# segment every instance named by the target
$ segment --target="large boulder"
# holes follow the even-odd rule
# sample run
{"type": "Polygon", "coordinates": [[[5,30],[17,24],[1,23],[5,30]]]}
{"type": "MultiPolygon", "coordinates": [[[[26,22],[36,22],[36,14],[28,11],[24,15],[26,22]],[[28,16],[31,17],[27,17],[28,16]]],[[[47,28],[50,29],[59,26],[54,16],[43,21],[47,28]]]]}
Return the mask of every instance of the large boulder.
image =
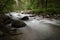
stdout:
{"type": "Polygon", "coordinates": [[[21,18],[21,20],[29,20],[28,16],[23,16],[25,17],[21,18]]]}
{"type": "Polygon", "coordinates": [[[2,23],[6,25],[7,24],[11,23],[12,19],[10,17],[3,14],[0,14],[0,23],[2,23]]]}
{"type": "Polygon", "coordinates": [[[21,28],[26,26],[26,25],[23,21],[19,21],[15,20],[12,22],[12,27],[17,28],[21,28]]]}

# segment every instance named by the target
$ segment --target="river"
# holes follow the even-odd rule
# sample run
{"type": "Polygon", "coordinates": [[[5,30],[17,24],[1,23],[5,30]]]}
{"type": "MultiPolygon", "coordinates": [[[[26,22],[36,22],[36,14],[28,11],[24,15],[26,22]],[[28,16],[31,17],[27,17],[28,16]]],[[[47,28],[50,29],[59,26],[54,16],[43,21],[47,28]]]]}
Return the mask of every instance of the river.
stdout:
{"type": "MultiPolygon", "coordinates": [[[[23,28],[18,28],[18,32],[22,32],[24,34],[14,35],[14,36],[7,36],[7,37],[4,37],[4,39],[3,40],[60,40],[60,21],[59,20],[55,20],[55,19],[48,19],[48,18],[44,18],[43,20],[41,17],[35,16],[35,17],[29,17],[29,20],[28,21],[24,21],[27,25],[26,27],[23,27],[23,28]]],[[[30,15],[30,14],[26,14],[26,15],[30,15]]],[[[15,16],[17,18],[16,15],[15,16]]],[[[25,14],[24,14],[25,15],[25,14]]]]}

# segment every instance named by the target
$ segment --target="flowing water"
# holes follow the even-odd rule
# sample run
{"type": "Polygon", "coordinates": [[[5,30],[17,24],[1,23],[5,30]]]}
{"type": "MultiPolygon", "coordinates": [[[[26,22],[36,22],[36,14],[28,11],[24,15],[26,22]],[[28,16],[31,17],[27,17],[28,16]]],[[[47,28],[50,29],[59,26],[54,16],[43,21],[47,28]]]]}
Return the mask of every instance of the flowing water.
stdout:
{"type": "MultiPolygon", "coordinates": [[[[9,36],[10,37],[10,39],[6,39],[6,40],[60,40],[60,21],[59,20],[55,20],[55,19],[47,19],[45,18],[45,19],[43,19],[41,17],[35,16],[35,17],[29,17],[29,20],[28,21],[24,21],[28,25],[26,27],[20,28],[18,29],[18,32],[22,32],[23,33],[22,35],[14,35],[14,36],[9,36]],[[12,38],[12,39],[11,39],[12,38]]],[[[13,14],[14,16],[12,17],[15,19],[18,17],[18,18],[21,18],[21,17],[19,17],[17,15],[13,14]]],[[[21,14],[22,17],[24,15],[24,16],[29,16],[29,14],[21,14]]],[[[31,15],[31,14],[30,14],[31,15]]]]}

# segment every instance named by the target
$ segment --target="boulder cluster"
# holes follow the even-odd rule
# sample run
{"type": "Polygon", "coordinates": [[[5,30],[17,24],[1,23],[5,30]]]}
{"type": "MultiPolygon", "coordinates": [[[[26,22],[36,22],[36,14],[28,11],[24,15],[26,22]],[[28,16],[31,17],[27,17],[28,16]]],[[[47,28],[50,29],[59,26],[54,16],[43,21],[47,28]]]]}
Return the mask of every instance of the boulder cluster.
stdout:
{"type": "Polygon", "coordinates": [[[0,31],[4,33],[10,33],[12,27],[13,28],[21,28],[26,26],[26,25],[23,21],[19,20],[18,22],[18,20],[14,20],[10,18],[11,17],[4,15],[6,14],[0,14],[0,31]],[[6,26],[10,24],[11,24],[10,26],[6,26]]]}

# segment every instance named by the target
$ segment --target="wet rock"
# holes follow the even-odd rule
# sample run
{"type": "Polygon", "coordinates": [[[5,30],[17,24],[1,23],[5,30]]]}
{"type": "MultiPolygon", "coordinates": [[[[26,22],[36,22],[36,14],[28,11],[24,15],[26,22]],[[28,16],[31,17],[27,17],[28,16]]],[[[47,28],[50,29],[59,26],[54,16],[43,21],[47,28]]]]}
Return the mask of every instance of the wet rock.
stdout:
{"type": "Polygon", "coordinates": [[[21,20],[29,20],[28,16],[23,16],[25,17],[21,18],[21,20]]]}
{"type": "Polygon", "coordinates": [[[0,23],[2,23],[6,25],[7,24],[11,23],[12,19],[10,17],[3,14],[0,14],[0,23]]]}
{"type": "Polygon", "coordinates": [[[5,26],[11,23],[11,21],[10,17],[7,16],[3,14],[0,14],[0,30],[4,32],[9,31],[8,27],[5,26]]]}
{"type": "Polygon", "coordinates": [[[48,15],[46,15],[45,18],[50,18],[50,16],[48,15]]]}
{"type": "Polygon", "coordinates": [[[45,18],[51,18],[49,16],[45,16],[45,18]]]}
{"type": "Polygon", "coordinates": [[[12,22],[12,27],[17,28],[21,28],[26,26],[26,24],[22,21],[18,21],[16,20],[12,22]]]}
{"type": "Polygon", "coordinates": [[[10,29],[8,28],[9,26],[7,28],[6,24],[7,25],[11,23],[11,21],[10,17],[7,16],[3,14],[0,14],[0,32],[1,30],[4,34],[9,33],[10,29]]]}

